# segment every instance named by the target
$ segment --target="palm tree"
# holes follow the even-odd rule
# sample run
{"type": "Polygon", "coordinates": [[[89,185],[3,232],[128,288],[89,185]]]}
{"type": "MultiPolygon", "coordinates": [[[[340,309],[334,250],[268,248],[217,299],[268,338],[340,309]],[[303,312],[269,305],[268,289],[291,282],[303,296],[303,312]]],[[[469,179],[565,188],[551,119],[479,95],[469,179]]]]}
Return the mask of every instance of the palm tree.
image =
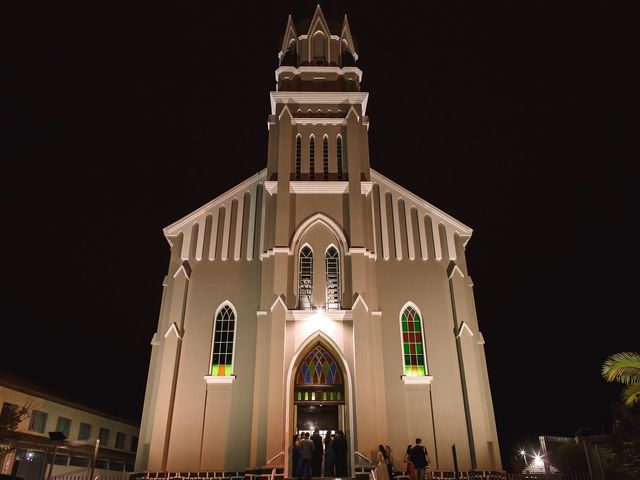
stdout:
{"type": "Polygon", "coordinates": [[[611,355],[602,366],[602,375],[608,382],[617,381],[625,385],[622,397],[627,405],[631,406],[640,401],[640,354],[633,352],[624,352],[611,355]]]}

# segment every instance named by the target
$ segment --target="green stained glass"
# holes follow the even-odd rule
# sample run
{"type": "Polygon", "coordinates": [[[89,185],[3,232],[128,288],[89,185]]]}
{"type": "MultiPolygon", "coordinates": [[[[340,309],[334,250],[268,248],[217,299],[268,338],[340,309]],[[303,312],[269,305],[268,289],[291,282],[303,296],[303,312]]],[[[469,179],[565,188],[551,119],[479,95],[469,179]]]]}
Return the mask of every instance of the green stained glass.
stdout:
{"type": "Polygon", "coordinates": [[[403,342],[404,370],[405,375],[410,376],[426,376],[426,366],[422,336],[422,325],[420,316],[416,310],[409,306],[404,311],[401,316],[401,326],[403,342]]]}
{"type": "Polygon", "coordinates": [[[302,400],[302,394],[303,393],[299,392],[297,394],[297,400],[300,401],[302,400]]]}
{"type": "Polygon", "coordinates": [[[333,401],[334,399],[334,392],[330,392],[330,400],[333,401]]]}
{"type": "Polygon", "coordinates": [[[312,392],[311,396],[311,400],[314,401],[316,400],[316,396],[315,392],[312,392]]]}
{"type": "Polygon", "coordinates": [[[337,400],[340,401],[341,399],[341,392],[337,392],[337,400]]]}
{"type": "Polygon", "coordinates": [[[323,392],[322,398],[324,402],[325,401],[327,400],[327,392],[323,392]]]}
{"type": "Polygon", "coordinates": [[[304,395],[304,400],[307,401],[309,400],[309,397],[308,392],[305,392],[304,395]]]}

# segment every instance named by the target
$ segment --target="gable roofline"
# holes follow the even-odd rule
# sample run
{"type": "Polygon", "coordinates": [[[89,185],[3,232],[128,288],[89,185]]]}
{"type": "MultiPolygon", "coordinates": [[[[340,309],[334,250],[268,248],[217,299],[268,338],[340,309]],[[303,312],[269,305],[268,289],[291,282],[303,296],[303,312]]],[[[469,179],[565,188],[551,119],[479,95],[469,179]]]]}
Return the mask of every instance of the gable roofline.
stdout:
{"type": "Polygon", "coordinates": [[[234,198],[243,192],[249,192],[254,185],[266,179],[266,168],[265,168],[229,190],[200,207],[173,223],[162,229],[166,238],[174,237],[180,233],[183,227],[193,222],[203,215],[206,215],[209,210],[216,205],[225,203],[225,202],[234,198]]]}
{"type": "Polygon", "coordinates": [[[399,196],[412,202],[444,221],[448,223],[457,230],[458,230],[460,234],[469,238],[474,230],[461,222],[405,188],[401,186],[372,168],[370,168],[371,180],[375,183],[386,185],[397,192],[399,196]]]}

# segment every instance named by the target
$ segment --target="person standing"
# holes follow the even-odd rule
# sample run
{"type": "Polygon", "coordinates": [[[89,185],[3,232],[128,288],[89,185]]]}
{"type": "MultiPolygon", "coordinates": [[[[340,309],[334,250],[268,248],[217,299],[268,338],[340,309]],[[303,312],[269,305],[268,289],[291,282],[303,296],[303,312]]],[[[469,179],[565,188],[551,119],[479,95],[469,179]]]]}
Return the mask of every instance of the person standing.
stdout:
{"type": "Polygon", "coordinates": [[[303,477],[302,462],[302,441],[304,440],[304,436],[301,437],[299,434],[295,434],[293,440],[292,451],[293,449],[293,477],[303,477]]]}
{"type": "Polygon", "coordinates": [[[412,445],[408,445],[406,451],[403,462],[403,474],[408,476],[412,480],[414,476],[414,471],[415,469],[411,459],[411,451],[412,445]]]}
{"type": "Polygon", "coordinates": [[[343,477],[347,476],[347,451],[348,447],[344,432],[341,430],[339,430],[336,436],[332,445],[333,446],[335,467],[335,473],[337,477],[343,477]]]}
{"type": "Polygon", "coordinates": [[[389,480],[393,480],[394,476],[393,475],[393,457],[391,449],[389,445],[385,445],[385,451],[387,455],[387,462],[388,474],[389,480]]]}
{"type": "Polygon", "coordinates": [[[335,477],[334,464],[334,453],[332,444],[333,440],[333,436],[331,431],[327,431],[324,441],[324,449],[325,453],[324,464],[324,477],[335,477]]]}
{"type": "Polygon", "coordinates": [[[375,480],[390,480],[388,474],[388,463],[389,459],[384,445],[379,445],[377,456],[377,466],[375,469],[374,474],[375,480]]]}
{"type": "Polygon", "coordinates": [[[421,443],[421,439],[416,437],[416,445],[413,446],[410,451],[410,457],[415,469],[414,480],[425,480],[425,476],[426,470],[429,464],[429,460],[427,451],[425,447],[421,443]]]}
{"type": "Polygon", "coordinates": [[[312,477],[321,477],[322,475],[323,446],[322,438],[319,433],[319,429],[315,428],[313,435],[311,437],[312,442],[313,440],[314,447],[312,463],[312,477]]]}
{"type": "Polygon", "coordinates": [[[313,457],[314,443],[309,437],[309,433],[305,431],[304,439],[301,443],[302,451],[301,455],[302,459],[302,472],[301,472],[306,480],[311,480],[311,465],[313,457]]]}

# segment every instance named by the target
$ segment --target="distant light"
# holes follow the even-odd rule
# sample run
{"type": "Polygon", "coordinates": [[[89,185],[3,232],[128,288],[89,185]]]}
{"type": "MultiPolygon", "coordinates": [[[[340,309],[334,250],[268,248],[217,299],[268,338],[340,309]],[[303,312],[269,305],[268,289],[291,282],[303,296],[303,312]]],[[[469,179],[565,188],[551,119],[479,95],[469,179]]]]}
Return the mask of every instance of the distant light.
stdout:
{"type": "Polygon", "coordinates": [[[324,309],[321,307],[316,307],[315,313],[316,312],[318,314],[322,314],[324,313],[324,309]]]}
{"type": "Polygon", "coordinates": [[[526,455],[526,451],[523,449],[522,450],[521,448],[520,453],[524,458],[526,455]]]}

